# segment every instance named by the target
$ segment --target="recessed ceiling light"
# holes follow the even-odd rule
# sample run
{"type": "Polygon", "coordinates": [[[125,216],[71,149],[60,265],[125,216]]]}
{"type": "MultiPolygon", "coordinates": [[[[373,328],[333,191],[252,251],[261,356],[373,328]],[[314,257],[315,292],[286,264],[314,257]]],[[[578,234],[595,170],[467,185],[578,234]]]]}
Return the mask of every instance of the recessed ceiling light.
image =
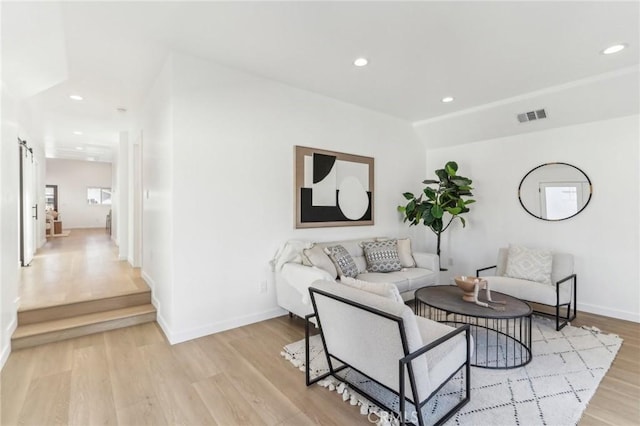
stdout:
{"type": "Polygon", "coordinates": [[[453,101],[454,99],[453,97],[449,96],[445,97],[444,96],[441,100],[441,102],[445,103],[449,103],[453,101]]]}
{"type": "Polygon", "coordinates": [[[75,94],[73,95],[69,95],[70,99],[78,101],[82,101],[83,99],[83,97],[79,95],[75,95],[75,94]]]}
{"type": "Polygon", "coordinates": [[[88,157],[87,160],[90,161],[94,161],[97,160],[93,157],[88,157]]]}
{"type": "Polygon", "coordinates": [[[73,134],[77,135],[81,135],[84,133],[81,131],[74,131],[73,134]]]}
{"type": "Polygon", "coordinates": [[[358,67],[363,67],[367,65],[368,64],[368,60],[366,58],[360,57],[362,58],[358,58],[354,61],[354,65],[358,67]]]}
{"type": "Polygon", "coordinates": [[[607,55],[617,53],[621,51],[627,47],[627,45],[625,44],[617,44],[610,46],[603,50],[601,53],[607,55]]]}
{"type": "Polygon", "coordinates": [[[84,147],[78,146],[74,149],[79,150],[84,150],[84,147]]]}

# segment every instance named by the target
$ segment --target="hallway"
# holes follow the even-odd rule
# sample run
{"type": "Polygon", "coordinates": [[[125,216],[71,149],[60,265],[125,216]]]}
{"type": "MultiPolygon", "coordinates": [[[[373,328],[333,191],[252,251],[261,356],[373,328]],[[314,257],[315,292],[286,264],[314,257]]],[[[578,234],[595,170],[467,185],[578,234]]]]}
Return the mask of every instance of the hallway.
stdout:
{"type": "Polygon", "coordinates": [[[132,267],[125,261],[118,261],[118,250],[107,232],[101,228],[94,229],[72,229],[68,237],[49,237],[44,246],[38,250],[30,266],[21,269],[21,283],[19,288],[20,304],[19,311],[37,308],[126,294],[149,288],[140,277],[140,270],[132,267]]]}

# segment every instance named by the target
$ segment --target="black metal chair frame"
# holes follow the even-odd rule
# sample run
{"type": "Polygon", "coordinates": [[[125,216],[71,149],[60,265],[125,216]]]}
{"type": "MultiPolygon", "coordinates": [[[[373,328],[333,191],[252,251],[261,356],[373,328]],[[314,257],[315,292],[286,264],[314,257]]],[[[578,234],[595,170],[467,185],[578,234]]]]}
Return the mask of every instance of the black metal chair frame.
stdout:
{"type": "MultiPolygon", "coordinates": [[[[543,311],[533,310],[535,314],[555,319],[556,325],[556,330],[559,331],[567,325],[571,321],[575,319],[577,315],[577,276],[575,273],[559,280],[555,284],[556,296],[556,300],[555,309],[555,315],[543,311]],[[569,303],[560,304],[560,285],[570,280],[573,280],[572,298],[571,296],[569,303]],[[560,307],[566,307],[566,316],[560,316],[560,307]],[[571,310],[573,304],[573,313],[571,310]],[[559,322],[561,318],[563,321],[559,322]]],[[[497,265],[487,267],[476,270],[476,276],[480,278],[480,272],[492,269],[497,268],[497,265]]],[[[538,302],[525,300],[526,302],[535,303],[542,305],[549,306],[538,302]]]]}
{"type": "MultiPolygon", "coordinates": [[[[307,387],[330,376],[348,384],[380,407],[384,407],[390,413],[395,412],[392,408],[387,406],[354,384],[337,375],[337,373],[349,367],[399,397],[399,413],[396,413],[401,425],[407,424],[408,420],[405,411],[407,399],[414,405],[419,426],[424,426],[423,406],[450,380],[465,366],[465,398],[457,403],[454,407],[439,419],[435,424],[440,425],[445,422],[470,400],[470,326],[466,324],[411,353],[409,352],[402,318],[387,313],[376,309],[314,288],[309,288],[314,313],[305,316],[305,377],[307,387]],[[398,360],[399,372],[399,384],[400,394],[365,374],[356,367],[347,363],[331,353],[326,343],[321,318],[318,314],[315,298],[316,293],[396,322],[398,327],[405,356],[398,360]],[[431,392],[429,396],[416,405],[414,401],[419,401],[412,361],[450,339],[463,332],[465,333],[467,350],[466,361],[436,389],[431,392]],[[310,319],[315,317],[316,319],[329,369],[327,373],[311,379],[309,365],[309,329],[310,319]],[[409,377],[412,399],[405,395],[405,369],[409,377]],[[333,360],[337,361],[343,365],[334,367],[333,360]]],[[[414,420],[413,415],[409,420],[414,420]]]]}

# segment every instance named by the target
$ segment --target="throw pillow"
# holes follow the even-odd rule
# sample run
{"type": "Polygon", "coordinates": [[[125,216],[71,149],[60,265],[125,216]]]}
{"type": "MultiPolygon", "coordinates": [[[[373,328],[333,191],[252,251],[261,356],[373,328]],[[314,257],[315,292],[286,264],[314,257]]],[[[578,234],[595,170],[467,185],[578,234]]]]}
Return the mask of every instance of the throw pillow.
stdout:
{"type": "Polygon", "coordinates": [[[371,293],[376,294],[403,304],[405,304],[395,284],[391,283],[379,283],[369,282],[345,276],[341,276],[340,282],[347,286],[371,293]]]}
{"type": "Polygon", "coordinates": [[[530,249],[525,247],[514,245],[509,245],[505,275],[509,277],[538,282],[551,285],[552,259],[552,254],[550,250],[534,249],[530,249]]]}
{"type": "Polygon", "coordinates": [[[386,241],[364,242],[362,244],[367,265],[367,270],[370,272],[389,272],[398,271],[402,269],[398,253],[397,244],[397,240],[390,240],[386,241]]]}
{"type": "Polygon", "coordinates": [[[323,250],[321,246],[315,245],[308,249],[303,250],[304,255],[309,264],[308,266],[314,266],[327,272],[334,278],[338,275],[335,267],[332,261],[323,250]]]}
{"type": "Polygon", "coordinates": [[[339,275],[343,275],[349,277],[355,277],[359,274],[358,268],[353,259],[346,249],[341,245],[335,245],[337,246],[326,247],[324,250],[329,256],[336,268],[339,275]]]}
{"type": "Polygon", "coordinates": [[[408,268],[415,267],[416,265],[415,261],[412,255],[411,244],[411,240],[408,238],[404,239],[397,239],[397,247],[400,263],[403,268],[408,268]]]}

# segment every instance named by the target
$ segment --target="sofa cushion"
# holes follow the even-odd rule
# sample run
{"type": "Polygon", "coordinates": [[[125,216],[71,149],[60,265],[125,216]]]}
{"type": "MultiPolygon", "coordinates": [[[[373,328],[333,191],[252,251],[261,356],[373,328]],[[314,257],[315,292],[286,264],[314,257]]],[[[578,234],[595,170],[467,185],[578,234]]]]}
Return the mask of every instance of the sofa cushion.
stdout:
{"type": "Polygon", "coordinates": [[[551,285],[552,259],[552,254],[550,250],[534,249],[516,245],[510,245],[508,253],[505,275],[509,277],[533,281],[545,284],[551,285]]]}
{"type": "Polygon", "coordinates": [[[334,278],[337,277],[337,271],[332,261],[329,257],[319,245],[315,245],[309,249],[304,249],[303,252],[304,255],[303,260],[303,264],[309,263],[308,267],[309,266],[314,266],[327,272],[334,278]]]}
{"type": "Polygon", "coordinates": [[[342,276],[340,280],[341,283],[350,287],[376,294],[395,301],[397,302],[404,303],[404,301],[395,285],[391,283],[383,282],[376,283],[365,281],[350,277],[342,276]]]}
{"type": "MultiPolygon", "coordinates": [[[[436,387],[443,383],[466,362],[466,341],[465,334],[462,333],[434,348],[426,353],[427,364],[431,386],[436,387]]],[[[450,332],[454,331],[455,328],[420,316],[416,316],[417,325],[423,342],[427,343],[434,341],[450,332]]],[[[470,353],[474,354],[473,343],[472,339],[470,346],[470,353]]]]}
{"type": "Polygon", "coordinates": [[[342,245],[336,245],[334,246],[326,247],[324,250],[329,256],[333,262],[337,270],[339,275],[343,275],[349,277],[356,277],[359,271],[352,257],[342,245]]]}
{"type": "MultiPolygon", "coordinates": [[[[554,306],[556,305],[556,294],[555,287],[532,281],[508,277],[491,276],[489,277],[482,277],[488,281],[490,290],[504,293],[522,300],[544,304],[554,306]]],[[[561,286],[560,293],[560,304],[565,304],[570,303],[571,297],[571,287],[569,282],[561,286]]],[[[492,296],[496,300],[500,300],[500,295],[492,296]]]]}
{"type": "Polygon", "coordinates": [[[397,287],[400,293],[403,293],[407,291],[411,290],[409,280],[404,276],[399,275],[399,272],[384,273],[374,272],[368,272],[366,273],[358,274],[357,279],[370,282],[383,283],[387,282],[392,283],[397,287]]]}
{"type": "MultiPolygon", "coordinates": [[[[439,274],[427,269],[419,268],[407,268],[400,271],[391,273],[394,279],[406,280],[408,283],[408,290],[412,290],[427,286],[436,284],[436,281],[439,276],[439,274]]],[[[389,282],[395,282],[393,279],[389,282]]]]}
{"type": "Polygon", "coordinates": [[[398,253],[396,240],[389,240],[387,241],[363,242],[362,245],[367,265],[367,271],[372,272],[388,272],[397,271],[402,268],[398,253]]]}
{"type": "Polygon", "coordinates": [[[412,254],[411,245],[411,240],[408,238],[404,239],[397,239],[397,246],[400,263],[403,268],[411,268],[416,266],[416,264],[412,254]]]}

